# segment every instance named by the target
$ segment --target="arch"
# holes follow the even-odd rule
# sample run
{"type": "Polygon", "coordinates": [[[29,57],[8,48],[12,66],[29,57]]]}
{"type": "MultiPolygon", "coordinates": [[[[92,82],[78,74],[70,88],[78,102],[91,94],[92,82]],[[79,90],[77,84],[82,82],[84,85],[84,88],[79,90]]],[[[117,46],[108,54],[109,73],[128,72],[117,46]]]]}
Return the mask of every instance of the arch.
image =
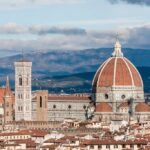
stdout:
{"type": "Polygon", "coordinates": [[[23,77],[19,76],[19,86],[22,86],[23,83],[22,78],[23,77]]]}
{"type": "Polygon", "coordinates": [[[107,98],[108,100],[109,96],[106,92],[105,97],[106,100],[107,98]]]}
{"type": "Polygon", "coordinates": [[[57,108],[56,107],[55,103],[53,106],[53,109],[57,108]]]}
{"type": "Polygon", "coordinates": [[[42,107],[42,96],[40,96],[40,107],[42,107]]]}

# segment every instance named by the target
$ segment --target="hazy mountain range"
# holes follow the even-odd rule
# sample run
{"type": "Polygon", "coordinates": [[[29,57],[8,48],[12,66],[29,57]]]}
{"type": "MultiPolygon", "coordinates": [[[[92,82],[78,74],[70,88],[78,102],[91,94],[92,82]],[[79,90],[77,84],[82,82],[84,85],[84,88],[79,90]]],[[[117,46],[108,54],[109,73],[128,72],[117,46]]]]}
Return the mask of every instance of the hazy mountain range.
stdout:
{"type": "MultiPolygon", "coordinates": [[[[31,60],[33,63],[33,68],[32,66],[33,72],[32,78],[33,80],[33,86],[37,89],[39,85],[42,89],[45,84],[50,90],[52,86],[54,89],[54,87],[62,89],[65,88],[68,83],[72,86],[68,88],[79,87],[80,87],[81,84],[86,85],[90,88],[91,82],[94,73],[98,68],[103,61],[110,57],[113,50],[112,48],[101,48],[97,49],[90,49],[78,51],[69,51],[61,50],[63,51],[58,50],[45,52],[39,52],[21,55],[17,55],[9,57],[0,58],[0,81],[2,85],[7,74],[8,76],[9,74],[11,81],[12,85],[13,85],[14,75],[14,62],[18,60],[23,59],[31,60]],[[52,80],[53,80],[53,84],[48,84],[48,85],[43,83],[45,79],[52,80]],[[72,77],[72,74],[77,74],[79,73],[84,74],[83,78],[77,75],[72,77]],[[67,79],[62,77],[67,75],[71,75],[71,77],[68,81],[68,76],[67,79]],[[34,81],[43,81],[39,83],[34,81]],[[83,82],[79,82],[81,78],[83,82]],[[60,78],[63,82],[60,82],[60,78]],[[55,76],[61,76],[61,77],[57,77],[55,76]],[[57,81],[59,81],[59,86],[57,81]],[[86,73],[86,72],[90,72],[91,73],[86,73]],[[74,82],[71,81],[73,80],[74,82]]],[[[126,57],[137,66],[140,67],[140,72],[143,74],[144,78],[148,78],[148,83],[149,79],[149,74],[150,60],[149,62],[150,56],[150,50],[134,49],[127,48],[123,49],[124,56],[126,57]]]]}

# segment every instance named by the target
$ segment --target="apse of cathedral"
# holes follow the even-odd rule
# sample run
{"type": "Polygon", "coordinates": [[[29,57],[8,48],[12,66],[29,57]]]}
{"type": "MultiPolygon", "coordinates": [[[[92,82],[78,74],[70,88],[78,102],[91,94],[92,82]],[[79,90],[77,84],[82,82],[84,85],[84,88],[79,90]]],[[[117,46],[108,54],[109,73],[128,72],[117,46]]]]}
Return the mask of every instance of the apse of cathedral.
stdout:
{"type": "Polygon", "coordinates": [[[32,91],[32,85],[31,81],[32,75],[32,62],[27,60],[23,60],[15,62],[15,94],[10,90],[8,78],[6,83],[6,87],[0,90],[0,99],[1,105],[0,109],[1,117],[1,122],[5,121],[6,122],[12,121],[14,120],[19,121],[23,120],[28,121],[61,121],[67,118],[77,119],[84,120],[98,120],[108,122],[112,120],[127,120],[133,119],[142,121],[148,119],[150,114],[150,110],[149,106],[145,102],[144,97],[143,82],[141,77],[138,71],[134,65],[124,56],[121,45],[118,40],[117,40],[114,46],[114,50],[112,54],[97,70],[93,79],[92,86],[92,94],[49,94],[47,90],[42,90],[32,91]]]}

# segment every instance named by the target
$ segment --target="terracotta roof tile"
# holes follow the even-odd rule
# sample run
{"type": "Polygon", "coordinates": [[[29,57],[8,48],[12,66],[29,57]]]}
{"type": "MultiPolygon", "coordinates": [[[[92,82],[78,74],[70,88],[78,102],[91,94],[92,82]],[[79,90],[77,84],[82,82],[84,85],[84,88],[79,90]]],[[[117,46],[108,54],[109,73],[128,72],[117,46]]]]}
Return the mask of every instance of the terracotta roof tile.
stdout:
{"type": "Polygon", "coordinates": [[[76,94],[78,95],[73,94],[69,95],[61,95],[51,94],[50,96],[49,94],[48,100],[51,101],[56,100],[60,101],[58,100],[63,101],[73,101],[71,100],[75,101],[79,101],[80,103],[81,100],[86,101],[90,101],[91,99],[92,98],[88,95],[76,94]]]}
{"type": "Polygon", "coordinates": [[[112,107],[106,102],[102,102],[96,105],[96,112],[112,112],[112,107]]]}
{"type": "MultiPolygon", "coordinates": [[[[0,104],[3,104],[4,102],[4,97],[6,90],[6,88],[0,88],[0,104]]],[[[12,97],[13,103],[15,101],[15,97],[11,90],[9,88],[9,91],[8,91],[12,97]]]]}
{"type": "Polygon", "coordinates": [[[93,81],[93,89],[98,86],[99,87],[106,87],[110,86],[110,87],[114,85],[119,86],[132,86],[143,87],[143,82],[139,73],[135,67],[129,60],[124,57],[121,58],[113,57],[110,59],[109,57],[108,61],[105,62],[96,73],[94,78],[93,81]]]}
{"type": "Polygon", "coordinates": [[[135,108],[135,111],[138,112],[150,112],[150,108],[149,105],[145,104],[147,103],[142,102],[140,103],[138,103],[135,108]]]}

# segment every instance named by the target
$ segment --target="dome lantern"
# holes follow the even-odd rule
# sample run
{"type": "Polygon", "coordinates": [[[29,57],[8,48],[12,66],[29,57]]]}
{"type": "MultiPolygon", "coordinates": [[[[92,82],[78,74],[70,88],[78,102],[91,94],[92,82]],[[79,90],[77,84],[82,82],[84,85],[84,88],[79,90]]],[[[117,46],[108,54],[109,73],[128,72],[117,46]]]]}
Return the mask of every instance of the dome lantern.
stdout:
{"type": "Polygon", "coordinates": [[[119,41],[120,40],[117,40],[114,46],[114,52],[112,53],[112,57],[123,57],[123,54],[121,50],[121,45],[119,41]]]}

